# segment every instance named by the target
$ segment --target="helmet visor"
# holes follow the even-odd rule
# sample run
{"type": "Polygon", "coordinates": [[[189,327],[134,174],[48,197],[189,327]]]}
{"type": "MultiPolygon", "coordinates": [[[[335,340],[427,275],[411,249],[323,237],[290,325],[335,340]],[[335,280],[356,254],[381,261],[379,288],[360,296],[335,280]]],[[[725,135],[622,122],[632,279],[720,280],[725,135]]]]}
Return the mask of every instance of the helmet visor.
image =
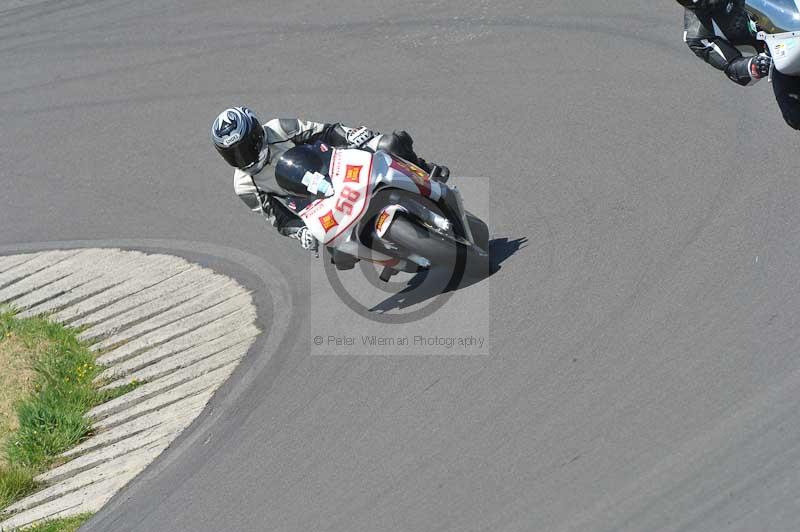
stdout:
{"type": "MultiPolygon", "coordinates": [[[[319,143],[312,145],[301,145],[291,148],[280,156],[275,164],[275,175],[276,183],[284,190],[292,195],[303,198],[313,197],[304,181],[306,174],[320,174],[325,177],[330,185],[330,180],[327,176],[332,153],[329,149],[322,151],[319,143]]],[[[315,197],[325,197],[322,192],[315,197]]]]}
{"type": "Polygon", "coordinates": [[[227,148],[216,146],[217,150],[227,163],[236,168],[244,169],[258,162],[259,158],[259,150],[257,146],[251,142],[240,142],[227,148]]]}

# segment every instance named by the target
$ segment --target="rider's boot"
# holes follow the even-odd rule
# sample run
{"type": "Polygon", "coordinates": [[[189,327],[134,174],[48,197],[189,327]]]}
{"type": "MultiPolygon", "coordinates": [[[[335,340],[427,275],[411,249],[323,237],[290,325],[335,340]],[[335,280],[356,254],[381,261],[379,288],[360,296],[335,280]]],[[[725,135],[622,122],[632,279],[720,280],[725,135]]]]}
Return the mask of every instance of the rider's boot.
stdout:
{"type": "Polygon", "coordinates": [[[427,162],[415,153],[413,147],[413,140],[407,132],[403,131],[395,131],[394,133],[382,135],[378,141],[377,148],[386,151],[402,158],[419,166],[430,175],[432,179],[443,183],[447,181],[450,175],[449,168],[443,165],[437,165],[427,162]]]}
{"type": "Polygon", "coordinates": [[[418,158],[419,166],[428,173],[433,180],[443,183],[447,182],[450,176],[450,171],[448,167],[443,165],[439,165],[425,161],[423,158],[418,158]]]}

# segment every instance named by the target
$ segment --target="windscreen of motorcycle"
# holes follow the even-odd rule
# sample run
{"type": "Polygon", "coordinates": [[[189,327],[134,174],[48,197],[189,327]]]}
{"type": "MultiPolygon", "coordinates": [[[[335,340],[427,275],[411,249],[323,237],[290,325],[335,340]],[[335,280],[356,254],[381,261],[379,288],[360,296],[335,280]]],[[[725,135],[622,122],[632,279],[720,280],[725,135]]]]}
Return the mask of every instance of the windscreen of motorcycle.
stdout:
{"type": "Polygon", "coordinates": [[[800,0],[746,0],[745,4],[747,9],[758,26],[759,29],[769,34],[776,34],[800,31],[800,0]]]}
{"type": "Polygon", "coordinates": [[[330,196],[333,191],[328,175],[331,156],[333,150],[324,144],[319,143],[312,145],[299,145],[288,150],[279,157],[275,164],[275,179],[279,187],[290,194],[302,198],[324,198],[330,196]]]}

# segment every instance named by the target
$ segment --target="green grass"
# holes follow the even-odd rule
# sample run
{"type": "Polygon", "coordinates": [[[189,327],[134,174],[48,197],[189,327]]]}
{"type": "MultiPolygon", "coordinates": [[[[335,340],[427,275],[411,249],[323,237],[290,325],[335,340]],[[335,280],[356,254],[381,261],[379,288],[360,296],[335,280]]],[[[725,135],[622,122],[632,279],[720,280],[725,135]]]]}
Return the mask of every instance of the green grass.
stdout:
{"type": "Polygon", "coordinates": [[[93,514],[87,513],[72,517],[48,521],[23,530],[26,532],[76,532],[82,524],[86,522],[93,514]]]}
{"type": "Polygon", "coordinates": [[[4,454],[4,460],[0,462],[0,510],[34,490],[33,477],[58,461],[58,455],[79,443],[91,435],[91,424],[83,415],[93,407],[128,392],[134,387],[130,385],[113,391],[99,391],[93,381],[103,369],[95,363],[95,357],[86,344],[76,339],[76,331],[40,318],[17,319],[11,311],[0,312],[0,349],[28,350],[26,355],[32,363],[34,385],[32,392],[14,402],[18,426],[8,434],[0,434],[0,453],[4,454]]]}
{"type": "Polygon", "coordinates": [[[35,394],[22,400],[15,407],[20,427],[5,442],[6,456],[9,464],[36,470],[41,470],[49,465],[57,455],[75,445],[90,433],[91,423],[82,416],[100,401],[93,380],[102,369],[95,364],[93,355],[84,344],[78,341],[73,331],[59,325],[40,318],[16,319],[11,312],[0,315],[0,337],[16,336],[28,347],[32,348],[44,346],[41,352],[36,354],[33,365],[35,376],[35,394]]]}
{"type": "Polygon", "coordinates": [[[33,479],[32,472],[28,469],[16,467],[4,467],[0,469],[0,509],[5,507],[33,492],[37,486],[33,479]]]}

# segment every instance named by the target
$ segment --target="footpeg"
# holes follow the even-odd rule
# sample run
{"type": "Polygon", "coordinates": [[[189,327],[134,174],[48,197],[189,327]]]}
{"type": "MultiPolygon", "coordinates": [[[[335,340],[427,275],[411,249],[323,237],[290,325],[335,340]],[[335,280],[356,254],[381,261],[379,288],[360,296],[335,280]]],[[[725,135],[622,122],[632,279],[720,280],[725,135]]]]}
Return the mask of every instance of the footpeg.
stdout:
{"type": "Polygon", "coordinates": [[[448,181],[450,175],[447,167],[437,165],[433,165],[429,175],[429,179],[437,182],[444,183],[448,181]]]}
{"type": "Polygon", "coordinates": [[[380,280],[384,282],[389,282],[391,278],[391,277],[398,273],[398,270],[395,269],[390,267],[384,267],[383,271],[382,272],[379,277],[380,280]]]}

